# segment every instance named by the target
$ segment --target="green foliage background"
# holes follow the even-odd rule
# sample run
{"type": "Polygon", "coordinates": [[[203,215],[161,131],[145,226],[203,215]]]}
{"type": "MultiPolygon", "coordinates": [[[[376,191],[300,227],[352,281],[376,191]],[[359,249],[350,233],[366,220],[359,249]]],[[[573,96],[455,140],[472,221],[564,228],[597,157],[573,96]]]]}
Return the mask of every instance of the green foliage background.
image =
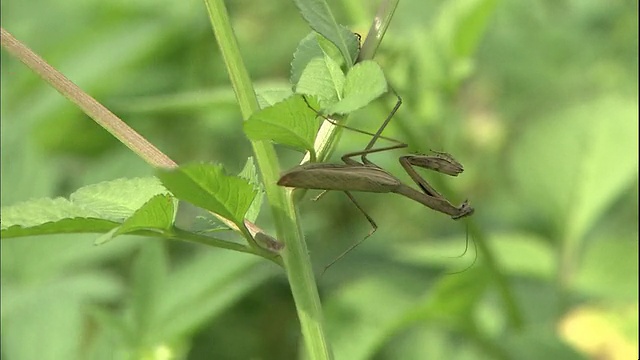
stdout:
{"type": "MultiPolygon", "coordinates": [[[[464,257],[465,225],[393,195],[355,194],[379,226],[378,232],[319,279],[329,334],[337,359],[526,358],[578,359],[603,354],[613,359],[638,357],[638,32],[636,1],[402,1],[375,59],[405,102],[385,134],[403,140],[415,151],[440,150],[450,152],[465,165],[465,172],[457,179],[428,178],[457,202],[469,196],[481,238],[516,298],[517,312],[509,312],[481,253],[475,265],[461,273],[474,259],[473,246],[464,257]]],[[[202,246],[126,236],[94,248],[95,235],[64,235],[2,240],[2,355],[9,359],[171,359],[288,359],[298,357],[299,330],[286,279],[276,266],[256,257],[202,246]]],[[[242,121],[202,2],[100,1],[67,2],[59,0],[28,2],[2,1],[2,25],[179,163],[201,160],[221,163],[232,172],[239,172],[252,151],[242,131],[242,121]]],[[[153,170],[22,65],[2,51],[2,93],[2,206],[38,197],[65,196],[82,186],[116,178],[152,175],[153,170]]],[[[242,1],[227,2],[250,76],[262,90],[286,85],[293,51],[309,30],[292,2],[242,1]]],[[[313,261],[319,273],[326,263],[369,232],[368,223],[341,193],[330,193],[316,203],[303,198],[300,210],[313,261]]],[[[364,36],[376,8],[367,1],[331,2],[339,21],[364,36]]],[[[352,115],[349,125],[374,132],[393,105],[390,97],[352,115]]],[[[336,154],[362,149],[369,138],[344,131],[336,154]]],[[[396,174],[402,174],[394,153],[374,155],[371,159],[396,174]]],[[[301,159],[298,153],[282,147],[282,166],[293,166],[301,159]]],[[[262,211],[257,223],[273,232],[268,211],[262,211]]]]}

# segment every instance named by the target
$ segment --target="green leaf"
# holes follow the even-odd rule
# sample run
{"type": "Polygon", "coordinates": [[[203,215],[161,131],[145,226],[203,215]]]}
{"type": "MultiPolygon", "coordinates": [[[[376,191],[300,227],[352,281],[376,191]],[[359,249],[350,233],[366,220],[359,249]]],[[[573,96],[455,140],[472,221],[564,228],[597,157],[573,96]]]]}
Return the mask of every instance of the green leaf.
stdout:
{"type": "Polygon", "coordinates": [[[158,299],[157,313],[160,320],[158,331],[154,336],[160,341],[184,337],[192,333],[196,329],[210,322],[213,317],[223,314],[240,299],[261,284],[276,274],[276,268],[262,265],[259,258],[236,253],[216,251],[207,251],[199,254],[184,262],[167,276],[165,283],[166,288],[173,289],[158,299]],[[198,282],[192,280],[201,277],[198,282]]]}
{"type": "Polygon", "coordinates": [[[583,360],[586,358],[580,354],[571,346],[557,336],[557,330],[548,325],[535,324],[528,327],[523,331],[515,332],[507,332],[501,338],[500,345],[507,353],[509,359],[529,360],[546,359],[583,360]]]}
{"type": "Polygon", "coordinates": [[[323,108],[341,100],[345,81],[345,76],[337,63],[328,56],[324,55],[313,59],[308,63],[301,76],[294,91],[298,94],[302,94],[310,96],[315,96],[318,100],[323,108]]]}
{"type": "Polygon", "coordinates": [[[319,43],[319,36],[316,32],[312,32],[300,41],[293,55],[293,59],[291,63],[291,73],[290,80],[291,84],[297,85],[304,70],[312,59],[317,58],[322,58],[326,55],[332,56],[327,53],[319,43]]]}
{"type": "Polygon", "coordinates": [[[287,88],[274,88],[266,89],[259,91],[257,89],[256,93],[261,110],[284,100],[290,97],[293,93],[289,84],[287,88]]]}
{"type": "MultiPolygon", "coordinates": [[[[42,359],[46,360],[67,359],[79,359],[86,327],[85,306],[92,303],[110,303],[118,301],[125,291],[122,282],[117,277],[106,272],[90,271],[81,267],[69,267],[65,273],[49,273],[36,284],[31,280],[21,279],[26,283],[18,285],[14,283],[15,276],[3,277],[2,292],[2,318],[3,326],[11,326],[11,331],[3,331],[2,339],[12,346],[3,346],[3,358],[7,356],[16,359],[42,359]],[[39,346],[33,346],[33,335],[39,339],[39,346]],[[48,280],[46,276],[52,276],[48,280]],[[47,349],[46,353],[41,351],[47,349]]],[[[22,268],[20,272],[26,274],[29,270],[22,268]]],[[[59,254],[49,254],[55,256],[59,254]]]]}
{"type": "Polygon", "coordinates": [[[160,233],[170,229],[173,225],[176,211],[176,206],[174,198],[169,195],[161,194],[153,197],[133,214],[133,215],[125,220],[122,225],[100,237],[95,244],[97,245],[102,244],[122,234],[131,233],[142,230],[154,231],[160,233]]]}
{"type": "Polygon", "coordinates": [[[516,142],[516,147],[512,150],[511,169],[521,196],[520,201],[527,204],[533,215],[541,217],[555,226],[557,235],[574,240],[582,238],[604,212],[638,177],[638,128],[636,99],[614,98],[597,99],[552,115],[542,120],[533,122],[522,132],[523,136],[516,142]]]}
{"type": "Polygon", "coordinates": [[[199,207],[212,211],[234,222],[240,229],[244,228],[243,219],[256,194],[252,185],[245,180],[235,176],[226,175],[221,165],[201,164],[188,164],[171,170],[159,169],[157,175],[165,186],[178,198],[189,202],[199,207]]]}
{"type": "Polygon", "coordinates": [[[257,194],[245,216],[245,218],[253,222],[256,220],[260,212],[265,193],[264,188],[258,177],[257,170],[254,162],[253,157],[249,157],[246,162],[244,167],[238,176],[246,180],[256,188],[257,194]]]}
{"type": "Polygon", "coordinates": [[[415,280],[407,277],[399,279],[394,272],[395,278],[389,271],[375,276],[361,277],[332,293],[324,302],[328,328],[332,337],[332,346],[335,352],[345,359],[369,359],[374,358],[377,350],[393,333],[399,320],[403,318],[406,311],[412,307],[415,297],[409,289],[415,289],[421,287],[415,280]],[[348,334],[358,334],[358,341],[354,341],[348,334]]]}
{"type": "Polygon", "coordinates": [[[313,152],[313,143],[319,126],[316,119],[316,115],[307,105],[301,95],[295,95],[282,102],[276,104],[270,107],[254,113],[244,124],[244,130],[248,138],[254,141],[261,140],[268,140],[299,149],[313,152]]]}
{"type": "Polygon", "coordinates": [[[438,17],[436,27],[436,32],[440,45],[445,48],[446,52],[453,60],[457,60],[467,58],[473,55],[478,46],[488,22],[497,4],[497,0],[454,0],[444,4],[438,17]]]}
{"type": "Polygon", "coordinates": [[[109,217],[113,219],[123,219],[129,217],[152,197],[158,194],[165,194],[169,192],[160,183],[157,178],[149,177],[151,178],[121,179],[100,183],[80,188],[75,192],[70,195],[70,201],[75,204],[84,208],[100,213],[102,217],[109,217]]]}
{"type": "Polygon", "coordinates": [[[352,32],[349,28],[343,25],[339,25],[343,34],[343,36],[346,40],[348,49],[351,55],[351,58],[354,59],[354,64],[358,57],[361,47],[360,40],[356,34],[352,32]]]}
{"type": "Polygon", "coordinates": [[[157,309],[158,305],[163,294],[164,284],[168,271],[167,256],[166,251],[160,242],[153,241],[142,246],[133,266],[133,281],[131,301],[131,306],[129,307],[132,323],[132,332],[139,345],[148,345],[143,342],[150,337],[148,336],[156,331],[160,321],[157,309]]]}
{"type": "Polygon", "coordinates": [[[454,54],[459,58],[464,58],[473,56],[484,34],[491,15],[493,14],[497,4],[498,0],[481,0],[470,2],[467,9],[459,18],[457,31],[454,36],[453,47],[454,45],[454,54]]]}
{"type": "Polygon", "coordinates": [[[126,218],[130,216],[148,200],[156,194],[167,193],[156,178],[140,178],[136,179],[120,179],[83,187],[71,195],[69,200],[63,198],[49,199],[48,198],[33,200],[2,208],[1,228],[3,238],[33,235],[61,233],[98,233],[110,231],[126,218]]]}
{"type": "Polygon", "coordinates": [[[357,40],[354,34],[346,30],[337,23],[326,1],[322,0],[294,0],[303,17],[309,24],[312,29],[319,33],[333,43],[339,50],[349,67],[355,62],[355,58],[350,50],[350,44],[357,40]]]}
{"type": "Polygon", "coordinates": [[[421,312],[423,316],[439,319],[456,322],[463,325],[471,315],[473,309],[479,301],[490,283],[490,279],[486,276],[488,273],[480,268],[473,271],[465,271],[454,276],[444,276],[430,289],[428,300],[413,313],[414,317],[421,312]]]}
{"type": "MultiPolygon", "coordinates": [[[[294,53],[291,65],[291,72],[290,83],[296,85],[299,81],[302,73],[310,61],[317,57],[329,56],[334,62],[340,66],[344,65],[344,60],[339,51],[334,44],[315,32],[312,32],[301,40],[294,53]]],[[[354,59],[356,58],[359,50],[359,43],[357,38],[348,29],[342,26],[342,30],[348,32],[348,39],[351,39],[348,45],[354,59]]]]}
{"type": "Polygon", "coordinates": [[[378,97],[387,91],[387,85],[383,71],[377,63],[369,60],[361,62],[355,65],[347,74],[344,86],[342,99],[337,103],[332,105],[325,110],[325,113],[332,114],[347,114],[365,106],[378,97]]]}
{"type": "Polygon", "coordinates": [[[469,76],[473,70],[474,66],[472,58],[484,35],[490,17],[493,13],[498,0],[453,0],[445,3],[438,17],[435,27],[435,33],[438,45],[448,63],[450,75],[455,83],[469,76]]]}
{"type": "Polygon", "coordinates": [[[638,250],[637,231],[627,235],[617,235],[608,233],[604,236],[595,236],[591,238],[584,251],[584,255],[577,273],[574,285],[575,290],[587,296],[600,298],[609,301],[637,301],[638,287],[638,250]]]}

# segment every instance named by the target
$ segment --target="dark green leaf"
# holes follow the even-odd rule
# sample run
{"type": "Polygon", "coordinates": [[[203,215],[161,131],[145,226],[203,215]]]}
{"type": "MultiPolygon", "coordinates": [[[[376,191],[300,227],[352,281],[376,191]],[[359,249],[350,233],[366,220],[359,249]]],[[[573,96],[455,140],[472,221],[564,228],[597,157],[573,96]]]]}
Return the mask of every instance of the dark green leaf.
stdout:
{"type": "Polygon", "coordinates": [[[355,58],[350,50],[350,46],[356,38],[354,34],[349,31],[345,31],[336,21],[326,1],[322,0],[294,0],[304,18],[309,24],[311,28],[332,42],[340,51],[345,61],[349,66],[355,62],[355,58]]]}
{"type": "Polygon", "coordinates": [[[189,164],[170,170],[160,169],[157,173],[162,182],[176,197],[213,212],[232,221],[240,228],[244,227],[243,219],[256,194],[252,185],[245,180],[235,176],[226,175],[221,165],[203,164],[189,164]]]}

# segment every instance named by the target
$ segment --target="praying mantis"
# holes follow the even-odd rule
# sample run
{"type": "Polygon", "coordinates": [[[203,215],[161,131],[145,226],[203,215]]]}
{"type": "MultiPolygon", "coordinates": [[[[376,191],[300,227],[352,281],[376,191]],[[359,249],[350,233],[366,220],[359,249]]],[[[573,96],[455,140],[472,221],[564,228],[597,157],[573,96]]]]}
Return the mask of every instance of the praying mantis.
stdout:
{"type": "MultiPolygon", "coordinates": [[[[362,151],[348,153],[341,157],[344,164],[320,163],[306,163],[295,167],[283,173],[277,184],[281,186],[306,189],[326,190],[342,190],[364,215],[372,226],[372,230],[363,239],[349,247],[346,251],[327,266],[325,270],[373,234],[377,230],[377,225],[358,203],[350,192],[355,191],[378,193],[395,193],[411,199],[439,212],[449,215],[452,219],[459,219],[473,214],[474,210],[466,199],[459,207],[452,204],[415,171],[414,166],[432,170],[455,177],[463,171],[463,166],[450,155],[446,153],[433,151],[433,155],[406,155],[400,156],[399,161],[402,167],[421,190],[421,192],[403,183],[390,173],[367,159],[369,154],[408,147],[406,143],[381,136],[381,134],[401,105],[402,100],[396,92],[397,101],[394,107],[376,133],[372,134],[356,129],[351,129],[359,132],[372,135],[372,139],[362,151]],[[373,149],[374,144],[380,137],[397,143],[396,145],[373,149]],[[360,163],[352,158],[357,156],[361,157],[360,163]]],[[[347,127],[337,124],[330,119],[325,118],[335,125],[347,127]]]]}

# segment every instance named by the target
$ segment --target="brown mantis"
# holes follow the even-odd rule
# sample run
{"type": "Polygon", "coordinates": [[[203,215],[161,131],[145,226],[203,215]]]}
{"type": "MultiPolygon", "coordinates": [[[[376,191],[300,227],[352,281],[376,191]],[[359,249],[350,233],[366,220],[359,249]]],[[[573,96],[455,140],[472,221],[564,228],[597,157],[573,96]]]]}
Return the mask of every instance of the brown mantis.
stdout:
{"type": "MultiPolygon", "coordinates": [[[[364,150],[346,154],[341,158],[344,164],[319,163],[308,163],[297,166],[283,173],[278,182],[280,186],[308,189],[343,191],[364,215],[372,226],[372,231],[361,240],[350,247],[326,267],[325,270],[361,243],[378,229],[376,224],[357,202],[350,192],[357,191],[379,193],[396,193],[418,202],[434,210],[448,215],[455,219],[471,215],[474,211],[467,200],[457,207],[452,204],[438,192],[423,178],[416,171],[413,167],[418,166],[452,176],[456,176],[463,171],[463,166],[447,153],[432,151],[435,155],[404,155],[399,158],[399,162],[407,173],[422,191],[417,190],[403,183],[397,178],[367,159],[368,154],[407,147],[408,145],[393,139],[382,137],[381,134],[402,103],[402,99],[396,94],[398,100],[393,109],[375,134],[371,134],[357,129],[353,130],[374,136],[364,150]],[[374,149],[373,147],[378,138],[382,138],[396,142],[396,145],[374,149]],[[361,163],[351,158],[356,156],[361,156],[361,163]]],[[[335,124],[332,120],[325,118],[335,124]]]]}

